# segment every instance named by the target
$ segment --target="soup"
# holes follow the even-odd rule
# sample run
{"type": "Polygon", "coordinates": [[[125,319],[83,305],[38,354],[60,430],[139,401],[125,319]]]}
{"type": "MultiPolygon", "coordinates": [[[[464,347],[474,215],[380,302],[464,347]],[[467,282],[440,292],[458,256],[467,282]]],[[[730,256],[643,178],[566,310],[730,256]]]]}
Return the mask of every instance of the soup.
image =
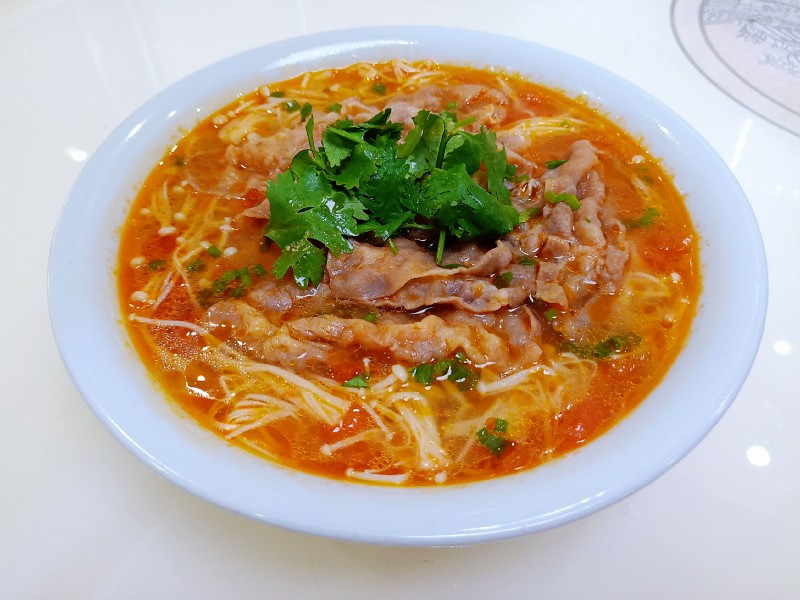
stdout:
{"type": "Polygon", "coordinates": [[[118,266],[120,299],[132,341],[161,388],[196,420],[233,443],[289,467],[351,481],[403,485],[445,484],[490,478],[532,468],[591,441],[631,411],[663,377],[686,337],[700,289],[696,236],[681,197],[665,170],[638,141],[584,102],[508,73],[424,62],[393,61],[304,74],[245,94],[197,125],[166,153],[141,187],[123,229],[118,266]]]}

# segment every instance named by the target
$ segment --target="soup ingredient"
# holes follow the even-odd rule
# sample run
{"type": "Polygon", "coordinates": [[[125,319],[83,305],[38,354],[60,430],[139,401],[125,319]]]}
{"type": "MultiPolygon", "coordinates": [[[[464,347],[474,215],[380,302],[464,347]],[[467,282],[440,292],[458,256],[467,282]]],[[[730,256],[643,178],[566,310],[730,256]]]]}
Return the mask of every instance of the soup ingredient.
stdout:
{"type": "Polygon", "coordinates": [[[506,185],[517,169],[507,161],[504,150],[498,150],[495,135],[484,129],[474,135],[461,129],[475,119],[457,121],[454,113],[422,110],[413,117],[414,127],[400,144],[401,124],[389,122],[390,108],[358,125],[346,118],[326,127],[322,134],[322,147],[315,148],[313,136],[314,122],[312,117],[306,128],[310,148],[294,156],[289,170],[266,184],[270,206],[270,221],[263,232],[280,246],[282,253],[273,268],[274,275],[281,277],[292,267],[296,283],[302,287],[320,284],[328,250],[336,255],[354,250],[346,238],[369,232],[385,242],[402,229],[438,229],[440,233],[436,257],[440,264],[446,235],[462,240],[507,233],[520,222],[520,215],[512,205],[506,185]],[[477,183],[472,177],[482,166],[485,172],[486,188],[477,183]],[[311,241],[322,242],[322,249],[311,241]]]}

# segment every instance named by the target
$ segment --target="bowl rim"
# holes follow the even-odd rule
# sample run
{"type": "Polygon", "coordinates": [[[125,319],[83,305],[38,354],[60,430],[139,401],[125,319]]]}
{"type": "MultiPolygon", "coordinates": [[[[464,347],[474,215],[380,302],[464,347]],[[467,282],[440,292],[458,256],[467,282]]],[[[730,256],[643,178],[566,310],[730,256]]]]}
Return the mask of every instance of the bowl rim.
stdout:
{"type": "Polygon", "coordinates": [[[528,41],[475,31],[430,26],[360,28],[315,34],[263,45],[212,64],[167,87],[131,114],[104,141],[85,164],[65,202],[54,235],[48,264],[48,294],[52,327],[64,364],[88,405],[119,442],[156,472],[189,492],[232,511],[285,528],[346,540],[397,545],[458,545],[506,538],[559,526],[609,506],[650,483],[692,450],[719,420],[740,389],[753,362],[763,331],[767,300],[766,259],[756,219],[736,179],[710,145],[680,117],[644,91],[611,72],[563,52],[528,41]],[[607,114],[623,116],[625,129],[644,138],[646,146],[672,170],[700,234],[703,289],[689,341],[663,381],[633,413],[584,448],[529,471],[481,482],[433,487],[390,488],[327,479],[275,465],[232,446],[183,415],[156,388],[126,337],[116,293],[114,235],[132,200],[136,187],[180,132],[232,100],[235,94],[309,70],[382,58],[413,57],[511,70],[586,99],[607,114]],[[683,397],[670,399],[665,387],[701,398],[693,404],[683,397]],[[711,215],[716,195],[725,197],[725,215],[711,215]],[[735,290],[739,294],[719,306],[708,303],[719,294],[726,298],[735,290]],[[669,424],[666,439],[649,439],[669,424]],[[113,182],[106,174],[125,173],[113,182]],[[708,274],[706,260],[715,266],[708,274]]]}

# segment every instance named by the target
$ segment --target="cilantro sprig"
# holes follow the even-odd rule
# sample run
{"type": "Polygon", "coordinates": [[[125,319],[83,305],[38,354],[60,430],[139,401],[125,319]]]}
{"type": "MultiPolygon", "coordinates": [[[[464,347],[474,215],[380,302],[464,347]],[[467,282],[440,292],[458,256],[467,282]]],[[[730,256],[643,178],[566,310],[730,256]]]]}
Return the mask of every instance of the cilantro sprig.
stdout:
{"type": "Polygon", "coordinates": [[[324,129],[321,146],[316,147],[313,138],[314,122],[311,114],[305,124],[310,147],[295,155],[289,169],[266,184],[271,216],[263,234],[278,244],[282,252],[273,269],[274,275],[281,278],[291,269],[298,286],[316,285],[322,280],[328,250],[336,255],[353,251],[350,238],[369,233],[391,245],[391,238],[404,228],[439,229],[437,256],[441,256],[447,237],[463,240],[505,234],[520,222],[520,215],[511,203],[507,181],[513,180],[516,168],[508,162],[504,149],[498,149],[495,134],[482,128],[478,134],[463,130],[472,120],[459,121],[454,113],[421,111],[413,119],[414,127],[401,142],[402,124],[389,121],[390,109],[386,109],[367,121],[358,124],[343,118],[324,129]]]}

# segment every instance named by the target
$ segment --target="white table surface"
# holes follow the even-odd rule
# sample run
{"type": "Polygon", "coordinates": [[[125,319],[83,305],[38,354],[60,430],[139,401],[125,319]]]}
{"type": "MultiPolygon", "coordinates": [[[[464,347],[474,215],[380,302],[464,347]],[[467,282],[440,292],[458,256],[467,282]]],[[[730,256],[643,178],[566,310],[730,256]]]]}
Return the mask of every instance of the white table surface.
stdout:
{"type": "Polygon", "coordinates": [[[481,598],[783,599],[800,597],[800,138],[751,112],[704,77],[682,51],[671,26],[669,0],[592,2],[587,0],[493,2],[412,0],[396,3],[343,0],[228,0],[222,3],[182,0],[0,0],[0,203],[0,391],[0,598],[481,598]],[[708,437],[690,455],[653,484],[612,507],[562,528],[526,537],[463,548],[376,547],[313,537],[258,523],[217,508],[169,484],[121,447],[86,407],[62,364],[50,328],[46,291],[49,243],[64,199],[87,157],[127,114],[168,85],[203,66],[252,47],[298,35],[355,26],[392,24],[439,24],[501,33],[565,50],[614,71],[662,100],[695,127],[729,164],[749,198],[764,236],[769,269],[770,300],[764,337],[754,367],[735,403],[708,437]]]}

